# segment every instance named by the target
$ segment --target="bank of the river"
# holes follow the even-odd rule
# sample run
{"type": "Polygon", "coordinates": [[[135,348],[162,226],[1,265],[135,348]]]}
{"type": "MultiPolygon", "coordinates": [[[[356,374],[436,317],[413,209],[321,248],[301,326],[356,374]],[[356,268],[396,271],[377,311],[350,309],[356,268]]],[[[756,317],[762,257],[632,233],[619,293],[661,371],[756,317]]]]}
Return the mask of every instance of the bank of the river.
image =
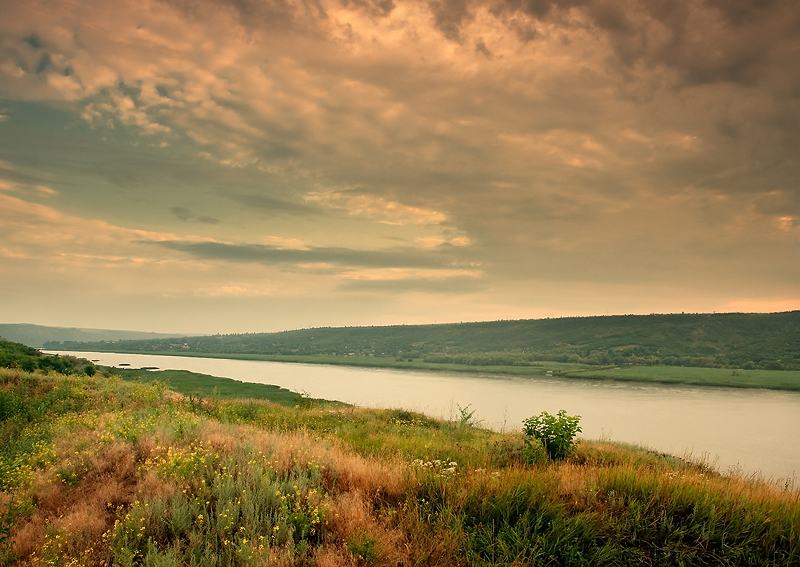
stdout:
{"type": "Polygon", "coordinates": [[[517,376],[455,372],[423,372],[412,369],[366,368],[339,365],[287,364],[272,361],[89,352],[74,352],[77,356],[99,360],[99,364],[127,368],[153,367],[190,371],[248,382],[275,385],[318,398],[342,401],[364,407],[405,408],[448,419],[458,415],[458,407],[470,407],[485,425],[496,430],[518,429],[524,419],[541,411],[554,413],[560,409],[582,416],[583,435],[588,438],[605,438],[648,446],[675,455],[690,454],[704,459],[723,470],[737,470],[745,474],[760,474],[767,478],[782,479],[795,477],[800,470],[800,438],[794,433],[800,429],[800,393],[765,389],[727,388],[595,379],[583,380],[551,376],[517,376]]]}
{"type": "Polygon", "coordinates": [[[715,387],[756,388],[789,391],[800,391],[800,371],[774,370],[752,370],[671,366],[614,366],[602,367],[547,361],[538,361],[528,366],[486,366],[444,363],[431,363],[416,359],[403,361],[393,357],[308,355],[275,355],[161,351],[144,353],[140,351],[114,350],[115,353],[146,355],[174,356],[200,358],[216,358],[236,360],[258,360],[263,361],[377,368],[403,369],[421,371],[499,374],[517,376],[558,376],[575,379],[690,385],[715,387]]]}
{"type": "Polygon", "coordinates": [[[287,407],[266,402],[212,399],[199,404],[172,394],[159,385],[127,382],[101,375],[26,373],[18,369],[0,369],[4,412],[0,440],[0,565],[266,565],[304,566],[491,565],[746,565],[793,566],[800,563],[800,496],[797,491],[762,481],[722,475],[707,467],[646,450],[611,443],[584,441],[565,462],[526,456],[521,432],[502,433],[473,426],[467,416],[447,422],[409,411],[348,408],[287,407]]]}
{"type": "Polygon", "coordinates": [[[164,384],[172,391],[192,398],[203,399],[242,399],[263,400],[291,407],[302,405],[323,405],[327,407],[348,407],[349,404],[337,401],[311,397],[306,394],[275,385],[249,382],[184,370],[106,367],[99,367],[109,374],[119,375],[123,380],[149,383],[160,382],[164,384]]]}

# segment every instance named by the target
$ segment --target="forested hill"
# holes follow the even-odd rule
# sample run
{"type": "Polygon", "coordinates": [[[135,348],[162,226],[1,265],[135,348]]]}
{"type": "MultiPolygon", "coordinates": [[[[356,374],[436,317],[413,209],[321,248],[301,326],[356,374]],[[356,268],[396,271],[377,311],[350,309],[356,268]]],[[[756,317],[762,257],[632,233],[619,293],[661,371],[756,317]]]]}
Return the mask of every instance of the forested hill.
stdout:
{"type": "Polygon", "coordinates": [[[53,327],[29,324],[0,324],[0,337],[36,348],[42,347],[45,343],[55,341],[74,341],[129,340],[161,339],[176,336],[172,334],[118,330],[79,328],[53,327]]]}
{"type": "Polygon", "coordinates": [[[453,324],[365,327],[319,328],[270,333],[200,336],[169,339],[47,343],[46,349],[109,351],[287,355],[337,355],[386,356],[421,359],[429,361],[483,364],[527,364],[535,360],[555,360],[593,364],[656,364],[694,366],[727,366],[745,368],[800,369],[800,311],[768,314],[683,314],[636,316],[612,316],[504,321],[453,324]]]}

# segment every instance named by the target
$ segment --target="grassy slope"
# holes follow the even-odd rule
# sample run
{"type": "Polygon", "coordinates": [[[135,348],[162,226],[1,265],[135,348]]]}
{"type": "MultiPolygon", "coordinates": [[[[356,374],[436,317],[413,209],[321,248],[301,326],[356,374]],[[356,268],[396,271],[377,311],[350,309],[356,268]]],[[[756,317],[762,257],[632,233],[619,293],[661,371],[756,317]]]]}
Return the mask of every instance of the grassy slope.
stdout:
{"type": "Polygon", "coordinates": [[[273,385],[243,382],[237,380],[181,370],[167,370],[151,371],[139,369],[109,369],[105,369],[115,373],[125,380],[149,383],[159,382],[163,383],[173,391],[188,396],[209,398],[232,399],[245,399],[264,400],[286,406],[294,406],[298,404],[323,403],[339,406],[347,405],[340,402],[334,402],[306,397],[287,389],[273,385]]]}
{"type": "Polygon", "coordinates": [[[721,476],[706,468],[633,448],[597,442],[582,442],[577,453],[563,463],[524,464],[521,435],[494,433],[462,423],[446,423],[405,411],[286,407],[258,400],[207,399],[201,404],[171,395],[156,383],[126,382],[116,378],[30,374],[17,370],[0,370],[0,563],[22,565],[392,565],[676,565],[683,564],[750,565],[796,565],[800,560],[800,494],[759,482],[721,476]]]}

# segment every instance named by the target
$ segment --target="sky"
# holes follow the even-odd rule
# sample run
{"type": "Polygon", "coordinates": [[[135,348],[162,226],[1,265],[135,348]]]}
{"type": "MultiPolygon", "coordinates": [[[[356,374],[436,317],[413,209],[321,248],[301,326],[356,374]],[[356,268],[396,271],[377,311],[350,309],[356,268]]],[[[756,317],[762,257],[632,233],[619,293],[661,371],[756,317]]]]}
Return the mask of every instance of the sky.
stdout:
{"type": "Polygon", "coordinates": [[[796,0],[254,0],[5,0],[0,33],[0,322],[189,333],[257,332],[321,326],[406,324],[656,312],[784,311],[800,309],[800,7],[796,0]]]}

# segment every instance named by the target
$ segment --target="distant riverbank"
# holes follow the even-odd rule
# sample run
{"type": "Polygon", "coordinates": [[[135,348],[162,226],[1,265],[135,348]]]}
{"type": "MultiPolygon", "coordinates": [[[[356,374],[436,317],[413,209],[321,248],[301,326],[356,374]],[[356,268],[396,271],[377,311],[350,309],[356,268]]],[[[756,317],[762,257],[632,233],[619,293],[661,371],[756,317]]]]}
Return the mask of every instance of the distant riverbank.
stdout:
{"type": "Polygon", "coordinates": [[[380,368],[403,369],[419,371],[436,371],[496,374],[519,376],[555,376],[573,379],[599,380],[720,387],[747,388],[759,388],[788,391],[800,391],[800,371],[784,370],[752,370],[671,366],[593,366],[581,364],[539,361],[524,366],[474,365],[447,363],[433,363],[415,359],[399,360],[393,357],[312,355],[275,355],[161,351],[145,353],[137,351],[113,350],[118,353],[240,360],[253,360],[277,362],[380,368]]]}

